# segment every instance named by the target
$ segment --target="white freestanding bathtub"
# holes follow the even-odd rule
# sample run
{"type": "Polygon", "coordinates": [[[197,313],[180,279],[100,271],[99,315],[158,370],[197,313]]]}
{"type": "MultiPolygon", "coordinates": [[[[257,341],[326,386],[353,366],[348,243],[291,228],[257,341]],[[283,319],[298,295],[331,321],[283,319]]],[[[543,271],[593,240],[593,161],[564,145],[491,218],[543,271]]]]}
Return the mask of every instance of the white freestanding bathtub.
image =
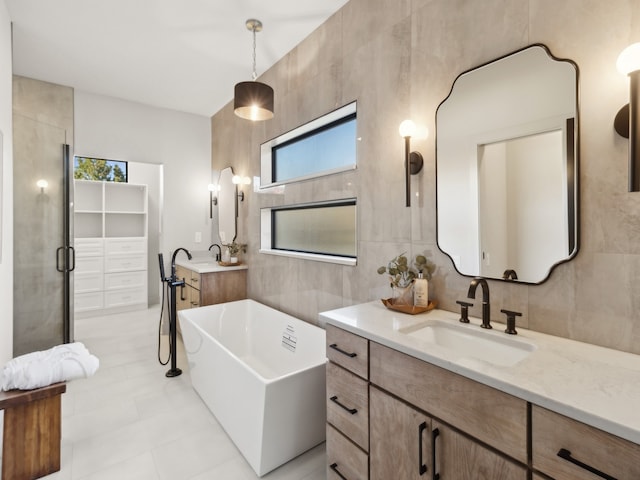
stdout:
{"type": "Polygon", "coordinates": [[[325,440],[326,403],[325,392],[325,330],[251,300],[243,300],[234,302],[178,311],[182,337],[189,362],[189,369],[193,387],[203,400],[257,474],[261,476],[325,440]]]}

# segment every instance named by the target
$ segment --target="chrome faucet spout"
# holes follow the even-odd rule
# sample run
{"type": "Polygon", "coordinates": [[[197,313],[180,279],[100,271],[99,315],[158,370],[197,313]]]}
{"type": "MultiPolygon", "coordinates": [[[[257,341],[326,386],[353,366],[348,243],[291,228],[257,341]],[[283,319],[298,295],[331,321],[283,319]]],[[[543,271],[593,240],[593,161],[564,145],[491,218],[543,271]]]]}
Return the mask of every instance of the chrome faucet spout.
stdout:
{"type": "Polygon", "coordinates": [[[186,254],[189,260],[191,260],[192,256],[190,252],[186,249],[182,247],[180,247],[173,252],[171,264],[171,277],[172,281],[175,281],[175,260],[177,255],[180,251],[184,251],[186,254]]]}
{"type": "Polygon", "coordinates": [[[481,328],[491,329],[492,327],[490,323],[490,298],[489,287],[487,281],[483,278],[477,277],[472,279],[468,292],[468,298],[475,299],[476,290],[478,285],[480,285],[482,289],[483,294],[482,305],[482,321],[481,328]]]}
{"type": "Polygon", "coordinates": [[[218,251],[215,255],[215,259],[216,261],[220,261],[221,259],[221,249],[220,245],[216,244],[215,244],[210,245],[208,249],[210,252],[213,247],[217,247],[218,251]]]}

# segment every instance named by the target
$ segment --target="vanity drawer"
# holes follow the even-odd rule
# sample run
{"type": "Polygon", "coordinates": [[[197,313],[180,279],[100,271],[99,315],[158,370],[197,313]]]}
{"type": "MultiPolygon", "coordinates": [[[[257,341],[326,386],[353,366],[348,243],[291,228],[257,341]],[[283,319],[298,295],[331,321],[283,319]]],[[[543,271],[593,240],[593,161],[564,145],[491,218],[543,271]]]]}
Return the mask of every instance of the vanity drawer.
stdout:
{"type": "Polygon", "coordinates": [[[129,271],[146,270],[147,266],[147,259],[146,255],[118,255],[105,258],[105,273],[113,273],[129,271]]]}
{"type": "Polygon", "coordinates": [[[376,343],[370,341],[370,375],[372,383],[395,394],[431,415],[465,432],[525,464],[527,463],[527,402],[490,387],[376,343]]]}
{"type": "Polygon", "coordinates": [[[327,365],[327,421],[360,446],[363,450],[368,451],[369,437],[369,412],[368,383],[346,370],[330,362],[327,365]]]}
{"type": "Polygon", "coordinates": [[[105,274],[105,290],[113,290],[136,287],[144,287],[146,282],[147,272],[145,271],[135,271],[137,272],[114,273],[105,274]]]}
{"type": "Polygon", "coordinates": [[[104,283],[103,281],[104,277],[102,273],[88,274],[76,273],[74,277],[74,291],[76,294],[92,292],[102,291],[104,287],[104,283]]]}
{"type": "Polygon", "coordinates": [[[103,257],[76,257],[75,266],[76,267],[74,271],[76,275],[86,274],[99,275],[103,275],[103,264],[104,262],[103,257]]]}
{"type": "Polygon", "coordinates": [[[327,424],[326,440],[327,470],[327,480],[341,480],[345,479],[352,480],[368,480],[368,457],[366,453],[361,450],[329,424],[327,424]]]}
{"type": "Polygon", "coordinates": [[[89,293],[76,293],[74,296],[74,311],[77,313],[94,310],[103,309],[103,292],[91,292],[89,293]]]}
{"type": "Polygon", "coordinates": [[[368,370],[369,344],[368,340],[364,338],[341,329],[332,325],[326,325],[326,337],[327,345],[326,352],[329,360],[340,365],[365,379],[368,379],[368,370]]]}
{"type": "Polygon", "coordinates": [[[107,291],[105,293],[105,307],[116,307],[147,303],[147,294],[146,289],[142,288],[130,288],[132,289],[107,291]]]}
{"type": "Polygon", "coordinates": [[[537,470],[553,477],[557,480],[592,479],[608,478],[590,473],[585,469],[558,455],[560,451],[570,452],[570,457],[610,476],[619,480],[636,480],[640,478],[640,445],[633,443],[564,416],[534,405],[532,409],[532,453],[533,467],[537,470]]]}
{"type": "Polygon", "coordinates": [[[88,257],[103,256],[104,252],[104,248],[103,239],[99,238],[84,238],[80,239],[74,239],[74,248],[76,252],[76,257],[88,257]]]}
{"type": "Polygon", "coordinates": [[[182,266],[176,264],[176,278],[179,280],[183,280],[186,284],[191,286],[196,289],[200,290],[200,286],[201,276],[200,274],[182,266]]]}
{"type": "Polygon", "coordinates": [[[105,249],[107,255],[120,254],[146,254],[146,245],[147,243],[145,238],[107,238],[105,241],[105,249]]]}

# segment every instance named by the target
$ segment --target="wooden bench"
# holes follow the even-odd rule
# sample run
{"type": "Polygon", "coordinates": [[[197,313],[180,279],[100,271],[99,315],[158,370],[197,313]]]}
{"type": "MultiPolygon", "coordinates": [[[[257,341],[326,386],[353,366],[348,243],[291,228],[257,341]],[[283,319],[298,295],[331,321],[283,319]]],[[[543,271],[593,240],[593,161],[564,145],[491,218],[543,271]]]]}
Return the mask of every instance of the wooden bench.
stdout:
{"type": "Polygon", "coordinates": [[[61,396],[66,390],[66,383],[58,383],[49,386],[27,391],[15,390],[0,393],[0,410],[4,410],[4,422],[2,460],[2,480],[33,480],[60,470],[61,428],[61,396]]]}

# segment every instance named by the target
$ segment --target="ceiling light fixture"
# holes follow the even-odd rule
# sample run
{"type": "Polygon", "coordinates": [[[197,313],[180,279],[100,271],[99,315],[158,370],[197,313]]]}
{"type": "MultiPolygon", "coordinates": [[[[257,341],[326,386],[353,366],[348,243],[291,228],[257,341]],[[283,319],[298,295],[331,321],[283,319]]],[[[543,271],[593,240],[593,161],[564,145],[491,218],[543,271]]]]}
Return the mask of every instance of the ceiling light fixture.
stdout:
{"type": "Polygon", "coordinates": [[[273,118],[274,112],[274,91],[269,85],[256,81],[257,77],[256,68],[256,33],[261,31],[263,26],[261,21],[254,19],[250,19],[246,21],[246,28],[253,33],[253,64],[252,81],[240,82],[235,85],[234,100],[234,111],[237,116],[254,121],[258,121],[267,120],[273,118]]]}

